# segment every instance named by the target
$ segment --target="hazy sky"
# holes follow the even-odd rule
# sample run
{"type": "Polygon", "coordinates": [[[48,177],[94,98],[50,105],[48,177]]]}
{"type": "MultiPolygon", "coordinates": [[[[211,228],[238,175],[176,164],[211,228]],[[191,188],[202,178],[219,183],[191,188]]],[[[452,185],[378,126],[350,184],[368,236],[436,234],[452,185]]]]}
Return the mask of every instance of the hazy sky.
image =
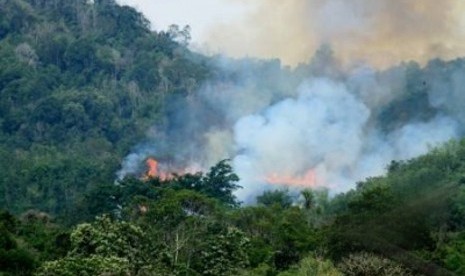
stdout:
{"type": "Polygon", "coordinates": [[[151,21],[153,30],[163,30],[173,23],[182,26],[189,24],[192,28],[191,33],[194,44],[204,44],[207,38],[210,29],[215,25],[232,23],[234,21],[241,20],[248,12],[252,5],[243,3],[246,1],[236,0],[145,0],[119,0],[120,3],[126,4],[134,7],[143,13],[151,21]]]}
{"type": "Polygon", "coordinates": [[[280,58],[284,64],[295,65],[309,60],[317,48],[326,43],[330,44],[338,57],[346,64],[358,63],[362,62],[381,67],[385,67],[407,60],[415,60],[421,62],[437,57],[449,59],[465,55],[465,1],[457,0],[436,0],[285,0],[119,0],[119,2],[134,6],[150,20],[155,30],[164,30],[171,24],[190,25],[192,38],[191,45],[194,49],[209,53],[224,53],[231,56],[250,56],[262,58],[280,58]]]}

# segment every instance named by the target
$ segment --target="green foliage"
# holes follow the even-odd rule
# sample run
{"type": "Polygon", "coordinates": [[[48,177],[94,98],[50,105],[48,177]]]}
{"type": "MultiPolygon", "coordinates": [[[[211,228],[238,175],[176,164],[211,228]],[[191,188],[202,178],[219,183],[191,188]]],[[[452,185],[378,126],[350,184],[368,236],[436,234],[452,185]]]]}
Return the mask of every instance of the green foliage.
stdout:
{"type": "MultiPolygon", "coordinates": [[[[38,266],[37,275],[160,275],[181,274],[232,275],[340,275],[331,262],[341,260],[341,271],[350,275],[387,275],[414,272],[430,275],[463,274],[465,219],[465,140],[446,144],[419,158],[391,163],[386,176],[370,178],[358,184],[356,189],[330,198],[327,191],[303,190],[298,202],[286,191],[269,191],[258,197],[256,206],[241,206],[235,196],[239,179],[226,159],[220,162],[205,173],[176,175],[170,180],[152,179],[145,181],[130,177],[114,184],[115,175],[122,159],[154,123],[168,134],[172,131],[170,117],[176,117],[180,107],[191,103],[194,93],[211,77],[227,80],[225,84],[258,76],[257,86],[270,91],[270,102],[276,102],[293,84],[274,79],[277,75],[293,79],[297,83],[309,76],[326,75],[336,79],[344,78],[329,46],[322,46],[308,65],[301,65],[295,70],[282,69],[279,60],[257,61],[247,59],[231,62],[231,70],[219,70],[215,60],[190,52],[186,47],[190,40],[190,28],[173,25],[167,32],[152,32],[147,20],[133,8],[118,5],[115,0],[76,1],[62,0],[0,0],[0,186],[0,207],[12,211],[0,213],[0,273],[28,275],[38,266]],[[70,230],[63,227],[77,225],[70,230]],[[307,257],[315,252],[318,257],[307,257]]],[[[417,63],[407,63],[380,73],[375,77],[390,79],[391,73],[406,76],[390,104],[380,106],[372,116],[373,123],[380,123],[386,131],[393,131],[414,120],[420,123],[437,115],[428,98],[432,89],[426,80],[432,76],[439,76],[447,91],[455,83],[450,69],[463,66],[464,60],[445,62],[435,60],[422,69],[417,63]]],[[[178,133],[177,139],[186,139],[190,133],[178,133]]]]}
{"type": "Polygon", "coordinates": [[[292,205],[293,201],[293,197],[289,194],[288,190],[276,190],[274,191],[266,191],[261,195],[257,197],[257,204],[261,204],[265,206],[272,207],[270,206],[276,205],[280,206],[282,208],[288,208],[292,205]]]}
{"type": "Polygon", "coordinates": [[[19,221],[6,211],[1,211],[0,214],[0,274],[7,273],[6,275],[17,275],[30,274],[37,265],[36,255],[19,240],[16,234],[20,225],[19,221]]]}
{"type": "MultiPolygon", "coordinates": [[[[92,218],[98,214],[86,210],[81,216],[71,216],[99,185],[114,182],[114,173],[118,168],[121,159],[130,149],[133,143],[145,135],[147,128],[155,122],[161,123],[165,113],[164,103],[168,95],[183,95],[196,89],[206,77],[209,70],[199,56],[192,53],[171,34],[151,31],[147,20],[133,8],[118,5],[114,0],[96,1],[78,1],[58,0],[50,1],[12,0],[1,2],[0,37],[0,156],[0,207],[8,209],[18,214],[30,209],[39,209],[56,216],[69,224],[92,218]]],[[[190,30],[184,29],[178,32],[187,39],[190,30]]]]}
{"type": "Polygon", "coordinates": [[[237,273],[248,265],[248,257],[247,252],[249,248],[249,241],[242,231],[235,228],[227,228],[225,231],[208,239],[202,249],[197,252],[200,256],[198,260],[194,265],[195,270],[199,272],[203,275],[232,275],[237,273]]]}
{"type": "Polygon", "coordinates": [[[262,207],[244,207],[234,212],[231,219],[238,228],[243,230],[250,239],[250,248],[248,252],[251,265],[255,267],[264,262],[269,262],[272,258],[274,250],[274,238],[277,237],[273,235],[274,231],[273,230],[276,225],[275,221],[279,219],[274,215],[278,213],[270,209],[262,207]]]}
{"type": "Polygon", "coordinates": [[[97,218],[93,224],[83,223],[85,224],[79,224],[71,234],[71,247],[70,256],[82,256],[97,255],[107,257],[115,256],[116,257],[126,258],[132,266],[139,267],[141,262],[145,261],[143,256],[145,243],[144,240],[144,234],[140,228],[127,222],[114,222],[107,216],[97,218]]]}
{"type": "Polygon", "coordinates": [[[233,171],[231,166],[228,162],[228,160],[222,160],[210,169],[203,179],[202,187],[200,188],[200,192],[217,199],[222,202],[228,205],[237,207],[238,203],[233,192],[241,187],[235,183],[239,182],[239,178],[233,171]]]}
{"type": "MultiPolygon", "coordinates": [[[[302,259],[299,264],[287,271],[279,273],[278,276],[289,276],[293,275],[300,276],[339,276],[343,275],[339,270],[335,268],[334,264],[330,260],[326,260],[319,258],[314,257],[310,256],[302,259]]],[[[378,275],[377,273],[372,275],[378,275]]]]}
{"type": "Polygon", "coordinates": [[[303,198],[303,207],[306,209],[313,209],[311,208],[315,207],[315,195],[313,191],[309,189],[306,189],[302,191],[301,194],[303,198]]]}
{"type": "Polygon", "coordinates": [[[262,263],[266,263],[276,270],[284,270],[296,263],[310,250],[315,250],[318,246],[318,234],[316,230],[309,226],[306,214],[303,210],[297,207],[282,208],[279,204],[271,207],[258,206],[256,207],[245,207],[238,210],[232,214],[232,219],[234,223],[238,228],[243,230],[250,239],[251,246],[248,252],[250,262],[252,267],[257,267],[262,263]]]}
{"type": "Polygon", "coordinates": [[[398,275],[414,275],[400,265],[388,259],[383,258],[369,253],[361,252],[363,253],[350,254],[347,258],[343,258],[341,262],[338,267],[344,275],[358,276],[367,275],[387,275],[391,276],[398,275]]]}
{"type": "Polygon", "coordinates": [[[147,206],[148,210],[147,214],[142,218],[145,220],[153,220],[152,223],[156,223],[160,228],[165,229],[171,232],[173,228],[178,227],[181,223],[186,221],[193,222],[197,220],[206,220],[210,216],[214,215],[217,209],[217,202],[202,194],[193,191],[185,190],[176,191],[172,190],[167,190],[159,200],[147,206]]]}
{"type": "Polygon", "coordinates": [[[446,242],[442,243],[437,249],[435,253],[436,257],[441,260],[445,267],[458,275],[465,274],[465,232],[460,233],[451,235],[446,242]]]}
{"type": "Polygon", "coordinates": [[[360,193],[358,194],[349,202],[348,207],[352,212],[359,214],[365,214],[369,212],[371,216],[383,213],[387,211],[391,208],[395,206],[394,196],[393,195],[390,187],[382,184],[382,179],[369,179],[364,183],[359,184],[360,189],[360,193]]]}
{"type": "Polygon", "coordinates": [[[13,248],[15,249],[3,250],[5,249],[0,250],[0,273],[10,273],[10,275],[26,275],[31,273],[35,269],[37,262],[33,254],[27,250],[22,248],[13,248]]]}
{"type": "Polygon", "coordinates": [[[222,162],[209,173],[179,175],[170,180],[152,179],[144,181],[129,177],[116,185],[98,186],[87,202],[99,212],[110,211],[115,219],[108,216],[99,217],[92,222],[79,224],[70,235],[53,224],[53,219],[46,213],[35,211],[26,212],[19,220],[7,213],[1,213],[3,256],[12,265],[4,271],[17,271],[17,263],[30,272],[40,263],[37,273],[65,275],[86,266],[90,273],[128,273],[146,275],[160,274],[253,275],[405,275],[413,274],[446,275],[462,272],[463,223],[461,217],[463,209],[464,142],[454,142],[433,150],[427,155],[408,161],[391,163],[387,176],[371,178],[359,183],[356,189],[329,199],[327,190],[304,191],[299,201],[293,202],[287,191],[269,192],[258,198],[259,205],[242,207],[230,203],[236,201],[232,195],[236,178],[227,163],[222,162]],[[332,261],[339,262],[339,269],[334,268],[332,261]],[[99,198],[99,202],[93,202],[91,198],[99,198]],[[310,253],[320,257],[308,257],[310,253]]]}
{"type": "Polygon", "coordinates": [[[110,257],[105,257],[96,255],[84,258],[72,257],[67,257],[60,260],[47,262],[42,265],[35,275],[42,276],[62,276],[85,275],[129,275],[131,270],[127,259],[112,256],[110,257]]]}
{"type": "Polygon", "coordinates": [[[139,224],[143,226],[150,238],[154,252],[158,252],[153,257],[163,266],[170,270],[179,273],[183,272],[187,273],[193,269],[192,264],[197,262],[202,255],[197,251],[209,246],[205,244],[207,239],[214,239],[224,227],[216,218],[219,211],[218,202],[199,193],[189,190],[175,190],[167,189],[160,196],[157,201],[153,202],[146,198],[137,198],[134,203],[136,205],[132,209],[139,224]]]}
{"type": "Polygon", "coordinates": [[[52,219],[48,214],[34,210],[30,210],[21,216],[21,222],[17,228],[17,233],[26,244],[33,250],[41,253],[37,256],[39,261],[50,260],[65,256],[70,247],[69,232],[61,226],[54,224],[52,219]]]}
{"type": "Polygon", "coordinates": [[[334,222],[326,227],[325,236],[330,256],[337,260],[346,255],[360,251],[366,251],[378,253],[388,256],[415,272],[429,274],[449,274],[448,268],[452,271],[459,268],[453,265],[449,267],[445,265],[447,257],[460,259],[460,251],[454,250],[454,242],[448,238],[463,230],[462,220],[463,191],[462,182],[465,163],[463,159],[464,142],[451,142],[433,150],[428,154],[412,160],[401,162],[392,162],[387,176],[368,179],[358,185],[357,189],[340,196],[332,201],[338,206],[334,222]],[[450,255],[444,252],[455,252],[450,255]]]}
{"type": "Polygon", "coordinates": [[[17,228],[18,222],[17,220],[12,214],[5,210],[0,210],[0,225],[6,230],[10,232],[15,232],[17,228]]]}
{"type": "Polygon", "coordinates": [[[129,273],[136,273],[150,264],[148,257],[146,240],[143,231],[137,226],[127,222],[122,222],[112,221],[108,216],[98,217],[93,224],[85,223],[79,224],[70,235],[71,247],[66,257],[54,261],[44,262],[38,271],[38,275],[75,275],[76,273],[80,275],[92,275],[106,273],[117,275],[125,275],[129,273]]]}

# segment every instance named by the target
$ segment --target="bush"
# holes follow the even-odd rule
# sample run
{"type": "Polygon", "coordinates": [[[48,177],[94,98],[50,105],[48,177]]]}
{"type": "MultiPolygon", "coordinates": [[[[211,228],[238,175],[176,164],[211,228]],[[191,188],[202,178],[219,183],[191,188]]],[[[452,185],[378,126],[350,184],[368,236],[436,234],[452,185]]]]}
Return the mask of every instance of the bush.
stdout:
{"type": "Polygon", "coordinates": [[[61,275],[65,276],[80,275],[129,275],[130,273],[129,263],[127,259],[115,257],[105,257],[94,255],[93,256],[84,258],[74,257],[68,257],[55,261],[45,262],[37,272],[36,275],[39,276],[52,275],[56,276],[61,275]]]}
{"type": "Polygon", "coordinates": [[[337,276],[344,275],[337,269],[336,269],[331,261],[313,257],[314,256],[310,256],[305,258],[300,261],[299,265],[287,271],[281,273],[277,276],[289,276],[293,275],[302,276],[318,276],[322,275],[329,276],[337,276]]]}
{"type": "Polygon", "coordinates": [[[344,275],[362,276],[367,275],[367,276],[372,275],[386,276],[397,275],[412,275],[412,273],[398,264],[391,260],[377,256],[371,253],[361,252],[362,253],[351,254],[347,257],[342,259],[342,260],[338,267],[344,275]]]}

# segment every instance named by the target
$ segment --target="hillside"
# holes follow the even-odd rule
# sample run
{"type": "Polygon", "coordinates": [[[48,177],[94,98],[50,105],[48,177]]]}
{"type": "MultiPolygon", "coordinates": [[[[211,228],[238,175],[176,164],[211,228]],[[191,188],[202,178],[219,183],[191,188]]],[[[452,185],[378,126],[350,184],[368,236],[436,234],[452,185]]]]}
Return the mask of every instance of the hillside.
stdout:
{"type": "Polygon", "coordinates": [[[192,92],[210,72],[203,58],[190,52],[174,40],[178,33],[150,32],[148,21],[132,8],[118,6],[112,1],[95,1],[94,5],[85,1],[15,1],[0,2],[2,17],[0,32],[0,93],[1,187],[0,206],[19,213],[31,208],[38,209],[56,215],[68,216],[74,206],[90,188],[113,182],[122,157],[135,142],[142,139],[150,126],[154,123],[163,124],[165,98],[174,95],[186,95],[192,92]]]}
{"type": "Polygon", "coordinates": [[[312,59],[293,68],[283,66],[279,60],[236,59],[220,56],[207,57],[189,50],[189,27],[172,26],[168,31],[153,31],[145,18],[133,8],[118,5],[114,0],[0,0],[0,200],[0,259],[0,274],[11,275],[430,275],[461,275],[465,273],[465,142],[463,138],[465,117],[462,107],[465,60],[433,60],[423,66],[411,61],[381,71],[362,66],[348,70],[339,64],[329,46],[323,44],[312,59]],[[153,157],[161,158],[153,173],[146,172],[146,160],[153,157]],[[200,168],[205,172],[196,172],[188,168],[200,168]],[[252,170],[243,164],[253,163],[252,170]]]}

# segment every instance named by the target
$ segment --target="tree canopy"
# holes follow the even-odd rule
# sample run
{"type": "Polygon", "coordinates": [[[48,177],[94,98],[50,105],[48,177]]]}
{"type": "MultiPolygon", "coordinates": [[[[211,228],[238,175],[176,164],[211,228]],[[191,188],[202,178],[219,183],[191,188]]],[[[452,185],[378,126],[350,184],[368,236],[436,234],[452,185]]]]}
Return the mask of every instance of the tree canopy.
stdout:
{"type": "MultiPolygon", "coordinates": [[[[256,204],[243,205],[234,194],[240,188],[239,179],[228,160],[220,161],[207,171],[143,179],[133,175],[116,181],[115,173],[135,141],[141,141],[153,124],[169,133],[182,107],[196,104],[192,96],[212,77],[224,80],[223,86],[238,80],[248,83],[254,74],[266,91],[269,102],[276,102],[279,92],[307,77],[323,73],[339,80],[347,77],[338,70],[330,46],[323,46],[309,64],[302,64],[293,70],[281,67],[279,61],[244,59],[233,62],[230,70],[218,70],[218,60],[189,51],[190,27],[171,26],[168,31],[152,31],[148,21],[135,9],[117,4],[115,0],[0,0],[0,209],[0,266],[0,275],[385,275],[461,275],[465,273],[465,140],[451,141],[417,158],[387,163],[387,174],[362,180],[350,191],[335,195],[324,189],[307,189],[300,192],[280,189],[266,191],[256,196],[256,204]],[[275,78],[277,70],[291,79],[291,85],[275,78]]],[[[405,91],[392,101],[377,108],[371,119],[382,125],[381,132],[395,130],[409,120],[424,121],[440,113],[428,100],[431,87],[425,80],[434,75],[444,82],[446,89],[451,88],[452,68],[465,68],[463,59],[449,62],[435,60],[422,67],[412,61],[378,74],[381,79],[401,69],[405,73],[405,91]]],[[[217,106],[209,106],[200,116],[208,117],[217,106]]],[[[213,118],[214,123],[220,125],[231,118],[213,118]]],[[[191,132],[185,131],[177,139],[190,138],[191,132]]],[[[174,156],[181,148],[169,148],[174,156]]],[[[451,112],[461,106],[447,106],[451,112]]]]}

